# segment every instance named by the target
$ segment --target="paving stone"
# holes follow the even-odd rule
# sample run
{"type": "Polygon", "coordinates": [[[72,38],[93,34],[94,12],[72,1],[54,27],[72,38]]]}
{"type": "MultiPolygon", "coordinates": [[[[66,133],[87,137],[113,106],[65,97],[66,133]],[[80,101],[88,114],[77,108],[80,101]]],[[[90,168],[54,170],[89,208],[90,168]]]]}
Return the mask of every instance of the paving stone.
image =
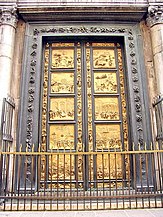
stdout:
{"type": "Polygon", "coordinates": [[[77,212],[75,217],[95,217],[96,216],[96,212],[94,211],[79,211],[77,212]]]}
{"type": "Polygon", "coordinates": [[[153,215],[146,210],[125,210],[126,216],[129,217],[153,217],[153,215]]]}
{"type": "Polygon", "coordinates": [[[0,217],[21,217],[19,216],[23,213],[21,212],[0,212],[0,217]]]}
{"type": "Polygon", "coordinates": [[[94,217],[127,217],[126,212],[125,214],[124,210],[109,210],[107,211],[98,211],[96,212],[96,216],[94,217]]]}
{"type": "Polygon", "coordinates": [[[52,212],[48,211],[50,212],[44,212],[44,213],[43,217],[76,217],[76,212],[74,211],[60,211],[52,212]]]}
{"type": "Polygon", "coordinates": [[[153,217],[163,217],[163,209],[151,209],[147,211],[149,212],[148,213],[152,214],[153,217]]]}
{"type": "MultiPolygon", "coordinates": [[[[22,217],[43,217],[44,216],[44,212],[39,212],[35,211],[37,212],[21,212],[23,213],[19,216],[22,217]]],[[[53,214],[53,216],[54,216],[54,215],[53,214]]],[[[10,217],[10,216],[9,215],[9,217],[10,217]]]]}

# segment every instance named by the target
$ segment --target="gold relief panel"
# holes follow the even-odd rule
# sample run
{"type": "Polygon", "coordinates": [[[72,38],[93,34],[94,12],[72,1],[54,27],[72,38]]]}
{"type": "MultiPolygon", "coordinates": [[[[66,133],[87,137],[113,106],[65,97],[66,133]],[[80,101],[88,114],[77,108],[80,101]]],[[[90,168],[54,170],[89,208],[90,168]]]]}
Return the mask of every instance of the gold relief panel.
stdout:
{"type": "Polygon", "coordinates": [[[118,154],[98,154],[97,157],[97,163],[96,161],[97,167],[97,179],[121,179],[122,177],[122,155],[118,154]]]}
{"type": "Polygon", "coordinates": [[[119,120],[119,111],[118,98],[110,98],[102,97],[104,98],[99,97],[97,98],[95,98],[95,119],[98,120],[119,120]]]}
{"type": "Polygon", "coordinates": [[[57,73],[52,73],[51,76],[51,93],[74,93],[74,73],[63,73],[55,72],[57,73]]]}
{"type": "Polygon", "coordinates": [[[73,47],[74,45],[74,43],[52,43],[52,47],[73,47]]]}
{"type": "Polygon", "coordinates": [[[50,100],[50,104],[49,119],[52,120],[74,120],[74,98],[66,97],[65,98],[61,97],[56,97],[58,98],[51,98],[50,100]]]}
{"type": "Polygon", "coordinates": [[[102,68],[106,69],[104,68],[114,68],[116,67],[115,58],[115,54],[113,49],[94,49],[93,52],[93,64],[94,68],[98,68],[98,69],[102,68]]]}
{"type": "Polygon", "coordinates": [[[74,125],[72,124],[51,124],[50,127],[50,142],[49,140],[50,147],[48,148],[53,149],[74,149],[74,125]]]}
{"type": "Polygon", "coordinates": [[[97,150],[106,149],[120,149],[122,148],[120,132],[120,124],[96,124],[96,148],[97,150]]]}
{"type": "Polygon", "coordinates": [[[74,49],[59,49],[57,50],[52,50],[52,68],[57,69],[62,68],[60,69],[65,68],[74,68],[74,49]]]}
{"type": "Polygon", "coordinates": [[[49,179],[56,180],[74,180],[75,178],[74,160],[74,156],[70,155],[65,155],[59,154],[61,155],[53,155],[49,157],[49,179]]]}
{"type": "Polygon", "coordinates": [[[115,47],[115,44],[113,43],[92,43],[92,46],[95,47],[115,47]]]}
{"type": "Polygon", "coordinates": [[[112,72],[114,73],[106,73],[108,72],[104,73],[99,73],[95,72],[94,75],[94,92],[97,93],[117,93],[117,82],[116,73],[112,72]]]}

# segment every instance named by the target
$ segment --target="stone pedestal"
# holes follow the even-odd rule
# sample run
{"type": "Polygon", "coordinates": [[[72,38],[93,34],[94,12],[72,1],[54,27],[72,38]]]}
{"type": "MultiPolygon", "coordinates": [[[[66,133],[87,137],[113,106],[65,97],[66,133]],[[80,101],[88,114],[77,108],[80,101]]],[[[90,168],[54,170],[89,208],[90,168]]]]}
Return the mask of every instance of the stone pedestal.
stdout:
{"type": "Polygon", "coordinates": [[[157,86],[156,95],[163,94],[163,6],[150,6],[148,9],[148,16],[147,20],[148,24],[150,27],[151,34],[152,46],[154,62],[154,66],[157,82],[157,86]]]}
{"type": "Polygon", "coordinates": [[[0,118],[1,116],[2,108],[2,104],[3,98],[7,96],[7,94],[11,94],[10,86],[12,78],[11,75],[12,75],[13,59],[14,49],[15,37],[15,33],[17,21],[16,8],[14,7],[1,7],[0,10],[0,118]]]}

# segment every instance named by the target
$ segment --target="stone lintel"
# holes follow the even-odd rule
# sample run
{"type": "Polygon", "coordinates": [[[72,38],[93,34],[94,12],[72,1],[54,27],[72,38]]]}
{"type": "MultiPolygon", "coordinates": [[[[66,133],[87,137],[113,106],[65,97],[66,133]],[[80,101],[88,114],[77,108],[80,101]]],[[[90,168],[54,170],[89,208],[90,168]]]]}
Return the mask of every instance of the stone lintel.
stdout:
{"type": "Polygon", "coordinates": [[[78,7],[68,7],[64,6],[66,7],[47,7],[19,8],[19,12],[25,21],[40,21],[38,20],[46,21],[50,21],[65,20],[69,21],[76,20],[98,20],[129,21],[140,21],[144,15],[147,11],[147,6],[145,7],[135,7],[137,6],[129,7],[78,7]]]}

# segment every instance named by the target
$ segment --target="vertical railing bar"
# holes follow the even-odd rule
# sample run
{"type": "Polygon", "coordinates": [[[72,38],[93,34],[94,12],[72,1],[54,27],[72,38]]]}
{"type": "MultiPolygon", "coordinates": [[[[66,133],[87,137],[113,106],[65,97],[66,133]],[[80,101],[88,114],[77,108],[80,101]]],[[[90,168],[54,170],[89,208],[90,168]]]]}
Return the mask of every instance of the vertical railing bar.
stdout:
{"type": "MultiPolygon", "coordinates": [[[[148,165],[149,161],[148,163],[148,157],[149,157],[148,153],[145,153],[145,162],[146,166],[145,164],[146,168],[146,176],[147,186],[148,196],[149,195],[149,177],[148,165]]],[[[151,205],[150,202],[150,196],[149,196],[148,197],[148,201],[149,207],[149,209],[151,205]]]]}
{"type": "Polygon", "coordinates": [[[91,177],[92,170],[91,166],[92,166],[91,158],[92,156],[93,155],[89,154],[90,160],[89,159],[90,163],[90,187],[89,185],[90,191],[90,210],[92,210],[92,202],[91,198],[92,194],[92,175],[91,177]]]}
{"type": "MultiPolygon", "coordinates": [[[[86,198],[85,200],[86,194],[86,190],[88,190],[89,184],[89,171],[87,173],[87,169],[85,174],[84,172],[84,177],[83,183],[84,187],[84,210],[86,210],[86,198]]],[[[87,167],[86,163],[88,160],[88,165],[90,165],[89,158],[90,157],[84,154],[83,155],[83,161],[84,159],[83,163],[84,161],[83,167],[83,171],[85,171],[86,166],[87,167]]],[[[83,148],[84,150],[84,147],[83,148]]],[[[88,169],[89,170],[89,167],[88,169]]]]}
{"type": "MultiPolygon", "coordinates": [[[[37,162],[36,166],[37,164],[37,186],[38,184],[37,193],[37,197],[39,198],[39,191],[40,193],[39,189],[40,187],[41,175],[42,171],[41,164],[42,155],[40,154],[41,150],[41,147],[39,143],[38,149],[37,162]]],[[[39,200],[38,198],[37,201],[37,211],[39,211],[39,200]]]]}
{"type": "Polygon", "coordinates": [[[63,160],[64,166],[64,210],[66,210],[66,202],[65,197],[66,193],[65,189],[66,185],[66,181],[65,178],[66,180],[65,172],[66,174],[65,161],[66,163],[65,149],[64,150],[64,156],[63,154],[64,158],[64,162],[63,160]]]}
{"type": "Polygon", "coordinates": [[[52,209],[52,179],[53,167],[52,169],[53,165],[53,159],[52,150],[51,148],[51,152],[50,159],[51,157],[51,161],[50,165],[51,163],[50,167],[51,165],[50,177],[51,181],[50,179],[50,197],[51,195],[50,204],[50,212],[52,209]]]}
{"type": "MultiPolygon", "coordinates": [[[[126,167],[125,169],[124,166],[125,161],[124,163],[125,158],[125,154],[123,154],[122,151],[120,157],[121,155],[121,163],[122,167],[121,165],[122,180],[122,193],[124,196],[124,189],[125,181],[126,173],[125,175],[126,171],[126,167]]],[[[125,206],[125,200],[126,199],[122,198],[123,210],[125,206]]]]}
{"type": "MultiPolygon", "coordinates": [[[[77,191],[76,189],[77,198],[77,202],[76,200],[77,204],[77,211],[79,209],[78,196],[79,198],[78,192],[79,194],[78,190],[79,186],[78,173],[78,168],[79,160],[78,162],[79,158],[79,155],[76,155],[76,160],[77,164],[76,171],[76,185],[77,191]]],[[[84,162],[84,155],[80,155],[82,156],[82,161],[84,162]]],[[[84,168],[81,169],[84,171],[84,168]]],[[[84,165],[84,163],[82,164],[84,165]]],[[[84,185],[84,183],[82,184],[84,185]]],[[[84,190],[84,186],[83,187],[84,190]]]]}
{"type": "Polygon", "coordinates": [[[130,190],[131,186],[131,173],[130,175],[131,171],[130,168],[131,170],[131,163],[130,165],[131,161],[131,157],[132,158],[131,154],[127,154],[128,158],[127,157],[128,161],[128,171],[129,169],[128,174],[128,187],[129,195],[129,199],[130,209],[131,207],[131,196],[130,198],[131,194],[131,188],[130,190]]]}
{"type": "MultiPolygon", "coordinates": [[[[14,194],[14,188],[15,174],[15,154],[13,154],[13,159],[12,172],[12,181],[11,192],[11,196],[15,195],[14,194]]],[[[13,203],[12,205],[13,199],[11,199],[11,207],[10,211],[12,211],[12,207],[13,203]]]]}
{"type": "MultiPolygon", "coordinates": [[[[59,209],[59,199],[58,201],[59,193],[59,154],[56,155],[57,159],[57,212],[59,209]]],[[[58,153],[58,152],[57,151],[57,153],[58,153]]]]}
{"type": "MultiPolygon", "coordinates": [[[[142,169],[142,162],[143,154],[142,153],[138,154],[140,155],[139,166],[140,166],[139,171],[140,175],[140,179],[141,189],[139,190],[144,191],[143,188],[143,182],[142,171],[141,173],[142,169]]],[[[144,199],[142,196],[142,206],[144,209],[144,199]]],[[[140,148],[139,149],[140,151],[140,148]]],[[[143,193],[143,192],[142,191],[142,193],[143,193]]]]}
{"type": "Polygon", "coordinates": [[[99,192],[98,193],[99,189],[99,185],[98,187],[99,184],[97,174],[97,167],[98,169],[97,160],[98,159],[97,156],[98,158],[97,154],[95,155],[96,159],[95,161],[96,163],[96,170],[95,175],[96,179],[95,177],[96,183],[96,187],[97,191],[96,189],[97,195],[97,211],[99,208],[99,202],[98,198],[99,192]]]}
{"type": "MultiPolygon", "coordinates": [[[[135,194],[136,198],[135,196],[136,204],[136,209],[138,207],[137,200],[137,195],[136,197],[137,193],[137,185],[136,187],[137,183],[136,185],[137,181],[137,175],[136,171],[137,173],[136,168],[136,155],[138,155],[133,153],[133,169],[134,173],[133,171],[134,183],[135,192],[136,196],[135,194]]],[[[130,203],[130,209],[131,207],[131,201],[129,201],[130,203]]]]}
{"type": "MultiPolygon", "coordinates": [[[[110,161],[110,157],[111,157],[109,152],[108,157],[108,161],[109,175],[109,191],[111,197],[111,174],[110,161]]],[[[112,203],[111,202],[112,200],[110,196],[110,210],[112,206],[111,205],[112,203]]]]}
{"type": "MultiPolygon", "coordinates": [[[[19,164],[18,169],[18,195],[19,197],[20,190],[20,173],[22,168],[21,165],[22,167],[21,161],[22,163],[22,155],[21,154],[22,148],[20,144],[20,148],[18,158],[18,166],[19,164]]],[[[19,209],[19,198],[17,200],[17,212],[19,209]]]]}
{"type": "MultiPolygon", "coordinates": [[[[5,194],[6,196],[9,195],[10,181],[10,173],[9,175],[10,171],[9,169],[10,165],[10,154],[6,154],[8,155],[5,157],[7,157],[6,170],[6,179],[5,192],[6,190],[5,194]]],[[[10,152],[10,145],[8,148],[8,152],[10,152]]],[[[11,198],[10,200],[10,208],[11,206],[11,198]]]]}
{"type": "MultiPolygon", "coordinates": [[[[1,152],[0,157],[0,197],[2,195],[3,197],[3,155],[1,152]]],[[[0,199],[1,201],[1,197],[0,199]]]]}
{"type": "MultiPolygon", "coordinates": [[[[5,169],[5,159],[4,155],[6,154],[1,154],[0,157],[1,155],[0,162],[1,175],[0,179],[1,183],[0,181],[0,194],[1,192],[0,196],[3,195],[1,196],[5,196],[4,193],[4,186],[5,182],[4,184],[5,169]]],[[[3,210],[5,210],[5,200],[7,199],[3,198],[5,199],[1,199],[3,200],[2,205],[3,203],[3,210]]]]}
{"type": "MultiPolygon", "coordinates": [[[[34,170],[34,158],[35,156],[31,154],[31,193],[30,208],[31,212],[33,209],[33,198],[32,197],[34,189],[33,188],[33,184],[34,170]]],[[[32,151],[33,153],[34,151],[34,146],[33,144],[32,151]]]]}
{"type": "MultiPolygon", "coordinates": [[[[115,184],[116,192],[116,196],[118,196],[117,182],[117,153],[113,154],[115,155],[115,184]]],[[[118,198],[116,198],[116,207],[118,210],[118,198]]]]}
{"type": "MultiPolygon", "coordinates": [[[[72,197],[72,152],[70,147],[70,197],[72,197]]],[[[72,210],[72,200],[70,200],[70,210],[72,210]]],[[[74,158],[73,157],[73,159],[74,159],[74,158]]]]}
{"type": "MultiPolygon", "coordinates": [[[[157,157],[158,161],[157,159],[158,163],[158,168],[159,180],[160,190],[160,194],[162,194],[162,189],[161,176],[161,170],[160,172],[161,168],[160,157],[161,153],[157,152],[157,157]]],[[[161,200],[162,206],[163,208],[163,198],[161,195],[161,200]]]]}
{"type": "MultiPolygon", "coordinates": [[[[44,167],[43,165],[44,171],[44,186],[43,193],[45,198],[46,192],[46,188],[47,174],[47,169],[50,169],[45,166],[50,164],[48,163],[50,162],[46,162],[49,160],[49,155],[48,157],[45,153],[44,155],[44,159],[46,159],[42,162],[44,162],[44,167]]],[[[46,209],[45,205],[46,203],[45,199],[44,198],[43,203],[44,211],[46,209]]]]}
{"type": "MultiPolygon", "coordinates": [[[[7,194],[6,196],[7,186],[7,182],[6,184],[7,180],[7,168],[6,170],[7,166],[7,154],[5,154],[4,159],[5,160],[4,165],[4,195],[6,198],[7,194]]],[[[6,209],[6,200],[4,200],[4,212],[6,209]]]]}
{"type": "MultiPolygon", "coordinates": [[[[155,182],[156,184],[156,179],[155,172],[156,174],[155,163],[155,158],[154,153],[151,153],[152,161],[152,165],[151,163],[152,167],[151,166],[152,171],[153,183],[154,186],[152,187],[154,187],[153,192],[154,190],[154,194],[156,194],[156,189],[155,182]]],[[[156,196],[154,197],[155,199],[155,208],[157,205],[156,196]]]]}
{"type": "MultiPolygon", "coordinates": [[[[23,162],[25,162],[24,175],[24,196],[26,196],[26,189],[27,185],[26,187],[27,183],[27,175],[26,177],[27,173],[27,155],[23,156],[25,157],[25,161],[23,162]]],[[[26,199],[24,199],[24,211],[27,209],[25,208],[26,206],[26,199]]],[[[26,147],[26,151],[27,153],[27,149],[26,147]]]]}
{"type": "Polygon", "coordinates": [[[105,189],[104,188],[105,184],[105,180],[104,173],[105,175],[104,166],[104,154],[102,154],[102,169],[103,177],[102,175],[103,181],[103,209],[105,209],[105,197],[104,199],[105,193],[105,189]]]}

